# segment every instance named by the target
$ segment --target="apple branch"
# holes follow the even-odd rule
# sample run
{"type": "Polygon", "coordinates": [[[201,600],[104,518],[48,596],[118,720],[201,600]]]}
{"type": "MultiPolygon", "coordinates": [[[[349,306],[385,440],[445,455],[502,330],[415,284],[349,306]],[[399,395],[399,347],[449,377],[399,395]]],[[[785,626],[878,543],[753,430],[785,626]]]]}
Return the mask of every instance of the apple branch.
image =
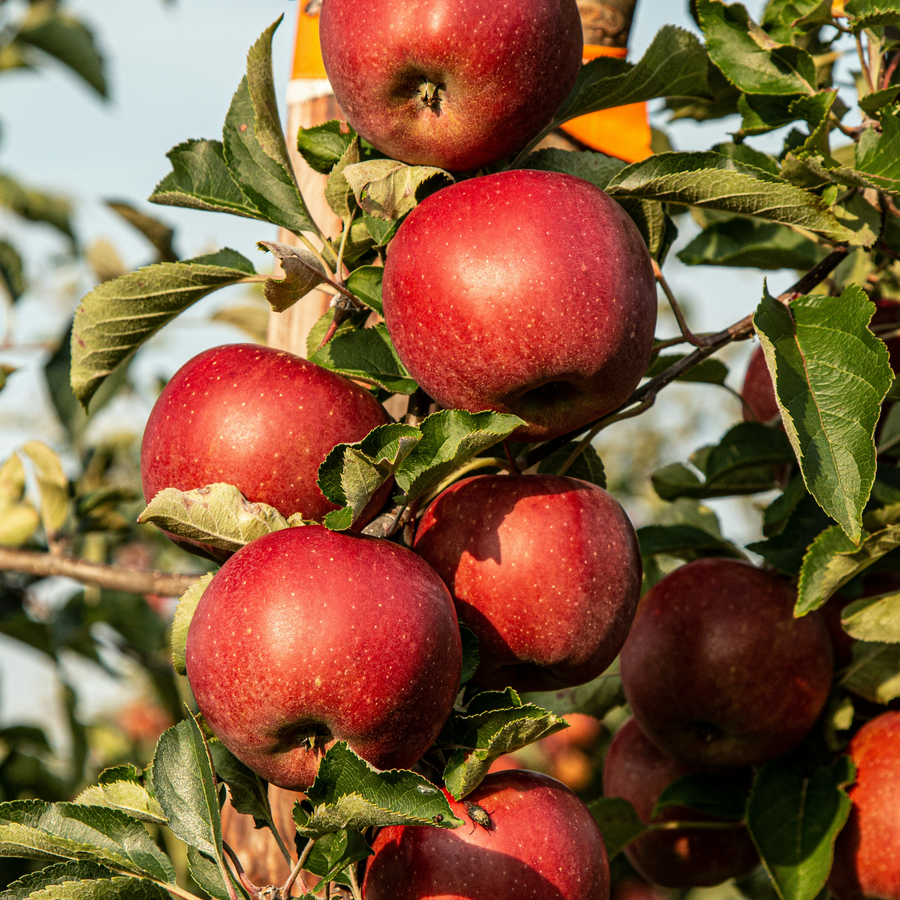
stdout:
{"type": "MultiPolygon", "coordinates": [[[[753,314],[751,313],[722,331],[710,335],[696,338],[700,344],[695,350],[640,387],[621,406],[594,422],[538,446],[517,458],[516,462],[523,471],[533,466],[587,431],[591,432],[591,438],[608,425],[624,417],[622,413],[637,404],[641,413],[652,406],[661,390],[725,346],[735,341],[748,339],[753,333],[753,314]]],[[[838,247],[787,290],[778,296],[778,300],[786,305],[795,299],[808,293],[831,273],[847,255],[848,247],[838,247]]],[[[582,441],[577,452],[582,452],[590,441],[582,441]]],[[[567,467],[574,461],[574,457],[566,462],[567,467]]]]}
{"type": "Polygon", "coordinates": [[[96,563],[76,557],[63,554],[23,550],[0,547],[0,571],[13,571],[40,577],[58,576],[71,578],[86,584],[117,591],[139,594],[156,594],[164,596],[181,596],[201,575],[181,575],[120,565],[96,563]]]}

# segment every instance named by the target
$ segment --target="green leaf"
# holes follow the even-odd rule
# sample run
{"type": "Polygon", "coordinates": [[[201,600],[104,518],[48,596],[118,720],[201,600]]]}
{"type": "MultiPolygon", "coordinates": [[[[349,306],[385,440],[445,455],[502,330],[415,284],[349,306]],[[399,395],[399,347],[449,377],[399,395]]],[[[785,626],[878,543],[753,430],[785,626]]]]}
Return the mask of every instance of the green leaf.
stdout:
{"type": "Polygon", "coordinates": [[[344,152],[332,170],[325,187],[325,198],[330,208],[346,225],[357,208],[356,202],[352,190],[344,172],[347,167],[360,162],[361,156],[360,141],[358,137],[354,137],[345,148],[344,152]]]}
{"type": "Polygon", "coordinates": [[[735,217],[725,222],[715,222],[708,226],[682,250],[677,254],[679,260],[687,265],[704,265],[738,267],[751,267],[766,270],[774,270],[783,268],[810,269],[823,258],[824,252],[821,245],[783,225],[735,217]]]}
{"type": "Polygon", "coordinates": [[[34,507],[24,499],[26,485],[25,470],[21,458],[15,453],[0,466],[0,546],[17,547],[25,543],[34,533],[40,524],[40,515],[34,507]]]}
{"type": "Polygon", "coordinates": [[[900,697],[900,644],[857,641],[852,648],[853,660],[841,682],[842,686],[853,693],[875,703],[886,704],[900,697]]]}
{"type": "Polygon", "coordinates": [[[376,385],[391,392],[410,395],[419,387],[409,374],[398,356],[384,324],[380,323],[372,328],[353,329],[342,335],[337,334],[326,344],[309,357],[311,362],[354,379],[376,385]]]}
{"type": "MultiPolygon", "coordinates": [[[[724,385],[728,374],[728,369],[721,360],[710,358],[704,360],[681,375],[677,380],[685,382],[703,383],[720,385],[724,385]]],[[[671,366],[685,358],[687,354],[670,354],[657,356],[651,363],[645,374],[645,378],[652,378],[662,373],[671,366]]]]}
{"type": "Polygon", "coordinates": [[[516,416],[489,411],[474,413],[458,410],[442,410],[427,417],[419,426],[422,437],[397,469],[395,479],[397,484],[405,493],[407,501],[424,496],[453,471],[483,451],[505,439],[524,423],[516,416]]]}
{"type": "Polygon", "coordinates": [[[900,643],[900,592],[864,598],[844,606],[842,613],[842,627],[851,637],[862,641],[892,643],[900,643]]]}
{"type": "Polygon", "coordinates": [[[588,151],[570,151],[559,148],[544,148],[528,155],[521,163],[521,168],[565,173],[581,178],[605,191],[610,181],[628,164],[623,161],[598,152],[588,151]]]}
{"type": "Polygon", "coordinates": [[[377,771],[350,750],[345,742],[338,742],[326,752],[321,761],[316,780],[306,793],[306,801],[294,807],[294,819],[299,835],[314,838],[337,831],[394,825],[436,825],[443,828],[456,828],[463,824],[452,812],[443,792],[421,776],[406,770],[377,771]]]}
{"type": "Polygon", "coordinates": [[[840,297],[804,296],[785,306],[766,293],[753,319],[765,353],[785,426],[809,492],[856,544],[862,538],[862,513],[874,482],[876,462],[873,436],[882,401],[894,380],[886,346],[866,328],[874,312],[873,304],[858,286],[850,285],[840,297]]]}
{"type": "Polygon", "coordinates": [[[383,275],[384,270],[382,266],[370,266],[361,267],[351,272],[346,281],[345,285],[360,301],[380,315],[383,315],[382,289],[383,275]]]}
{"type": "Polygon", "coordinates": [[[79,19],[58,11],[53,3],[38,3],[31,5],[27,14],[16,35],[16,40],[29,45],[56,59],[81,78],[102,97],[107,97],[107,85],[104,73],[104,61],[98,50],[91,30],[79,19]]]}
{"type": "Polygon", "coordinates": [[[881,110],[895,102],[900,92],[900,85],[893,85],[886,88],[866,95],[859,98],[858,105],[870,116],[876,116],[881,110]]]}
{"type": "Polygon", "coordinates": [[[846,0],[844,10],[850,18],[849,26],[853,32],[857,33],[864,29],[890,25],[900,25],[900,5],[894,0],[846,0]]]}
{"type": "Polygon", "coordinates": [[[573,118],[600,110],[633,103],[643,102],[659,97],[705,97],[709,95],[707,80],[707,52],[698,39],[691,33],[671,25],[665,25],[657,33],[641,60],[634,67],[612,57],[601,57],[583,66],[574,88],[553,120],[553,128],[573,118]]]}
{"type": "Polygon", "coordinates": [[[173,247],[174,229],[159,220],[140,211],[129,202],[108,200],[105,204],[142,234],[156,250],[158,255],[158,261],[178,262],[178,256],[173,247]]]}
{"type": "Polygon", "coordinates": [[[272,812],[268,796],[268,783],[240,761],[218,740],[212,740],[209,746],[217,778],[228,785],[232,806],[238,813],[252,816],[256,822],[258,827],[264,823],[275,830],[272,812]]]}
{"type": "Polygon", "coordinates": [[[789,760],[782,758],[767,764],[756,775],[748,805],[747,822],[750,833],[781,900],[812,900],[825,885],[832,863],[834,840],[849,816],[851,803],[844,788],[854,780],[853,764],[848,757],[841,757],[831,766],[818,769],[808,776],[789,760]]]}
{"type": "Polygon", "coordinates": [[[765,561],[776,568],[782,574],[792,578],[799,575],[810,546],[823,531],[829,527],[830,521],[816,502],[805,490],[802,479],[798,477],[805,494],[778,531],[773,531],[766,540],[748,544],[747,549],[762,556],[765,561]]]}
{"type": "Polygon", "coordinates": [[[0,205],[7,208],[17,215],[31,222],[46,223],[74,242],[75,238],[71,220],[72,208],[71,203],[64,198],[25,187],[15,180],[0,173],[0,205]]]}
{"type": "Polygon", "coordinates": [[[349,866],[372,855],[372,851],[360,833],[353,831],[341,831],[324,835],[317,840],[306,862],[305,869],[318,876],[325,882],[335,879],[349,866]]]}
{"type": "Polygon", "coordinates": [[[40,498],[41,521],[48,536],[56,535],[68,518],[70,510],[69,491],[69,483],[59,456],[45,444],[39,441],[30,441],[22,447],[22,451],[34,464],[36,472],[40,498]]]}
{"type": "Polygon", "coordinates": [[[221,142],[212,140],[190,140],[176,146],[166,154],[174,170],[158,184],[149,198],[150,202],[165,205],[228,213],[254,219],[265,219],[259,210],[245,197],[226,164],[224,147],[221,142]]]}
{"type": "Polygon", "coordinates": [[[853,240],[854,234],[839,222],[819,197],[765,171],[739,162],[721,153],[709,152],[672,152],[658,154],[624,168],[609,184],[608,192],[616,199],[627,198],[650,199],[755,217],[812,231],[837,242],[853,240]]]}
{"type": "Polygon", "coordinates": [[[151,523],[171,534],[228,552],[236,551],[257,537],[289,527],[287,519],[275,509],[267,504],[250,502],[234,485],[218,483],[185,492],[170,487],[159,492],[137,519],[139,523],[151,523]]]}
{"type": "Polygon", "coordinates": [[[523,702],[535,705],[558,715],[563,716],[573,713],[581,713],[601,719],[614,708],[624,706],[626,702],[620,678],[616,671],[609,670],[586,684],[554,691],[526,693],[522,695],[523,702]]]}
{"type": "Polygon", "coordinates": [[[293,247],[283,243],[271,241],[261,241],[256,244],[262,250],[271,252],[280,263],[285,277],[281,279],[271,277],[266,280],[264,288],[264,296],[275,312],[283,312],[319,285],[329,280],[329,276],[322,262],[310,251],[302,247],[293,247]]]}
{"type": "Polygon", "coordinates": [[[143,822],[161,825],[166,823],[165,815],[161,807],[145,788],[143,773],[133,765],[124,765],[106,769],[100,774],[98,784],[89,787],[76,797],[75,803],[94,806],[102,806],[119,809],[143,822]]]}
{"type": "Polygon", "coordinates": [[[342,508],[329,513],[325,519],[325,525],[333,530],[345,530],[351,527],[379,488],[391,477],[417,444],[422,440],[422,433],[417,427],[400,424],[388,424],[374,429],[362,441],[352,444],[337,444],[318,469],[318,485],[328,499],[342,508]]]}
{"type": "Polygon", "coordinates": [[[26,284],[24,279],[23,262],[21,257],[15,247],[7,241],[0,241],[0,285],[5,289],[14,304],[26,290],[26,284]]]}
{"type": "Polygon", "coordinates": [[[677,806],[689,808],[710,816],[730,821],[741,821],[744,817],[747,804],[749,788],[749,778],[742,772],[700,772],[683,776],[670,783],[662,792],[656,802],[652,816],[654,818],[670,807],[677,806]]]}
{"type": "Polygon", "coordinates": [[[171,862],[156,845],[141,822],[117,809],[68,803],[51,804],[34,800],[0,803],[0,856],[53,860],[93,860],[133,874],[144,875],[166,882],[174,882],[175,874],[171,862]]]}
{"type": "Polygon", "coordinates": [[[60,863],[29,874],[7,886],[0,894],[0,900],[76,900],[170,900],[171,896],[163,887],[145,879],[118,874],[105,867],[90,861],[60,863]]]}
{"type": "Polygon", "coordinates": [[[203,736],[192,716],[165,731],[159,740],[150,770],[150,781],[153,794],[165,812],[169,827],[175,835],[187,844],[218,860],[222,860],[222,837],[220,811],[213,771],[203,736]]]}
{"type": "Polygon", "coordinates": [[[900,524],[895,524],[871,533],[863,529],[858,546],[851,540],[840,526],[833,526],[822,532],[811,544],[803,562],[798,589],[798,599],[794,614],[802,615],[821,606],[843,586],[883,556],[900,546],[900,524]]]}
{"type": "Polygon", "coordinates": [[[328,174],[340,160],[353,138],[350,132],[343,130],[347,126],[338,120],[332,120],[312,127],[298,129],[297,148],[306,163],[315,171],[321,174],[328,174]]]}
{"type": "Polygon", "coordinates": [[[219,867],[215,860],[199,851],[196,847],[190,846],[187,850],[187,856],[188,866],[191,877],[202,890],[216,900],[232,900],[219,867]]]}
{"type": "Polygon", "coordinates": [[[85,296],[75,313],[71,347],[72,357],[71,383],[76,396],[85,408],[102,383],[120,363],[173,318],[215,290],[240,282],[255,274],[252,264],[235,251],[225,249],[215,254],[177,263],[162,263],[150,266],[100,285],[85,296]]]}
{"type": "Polygon", "coordinates": [[[206,588],[212,579],[215,573],[210,572],[198,579],[182,596],[175,611],[171,634],[172,663],[177,674],[186,676],[185,652],[188,630],[195,611],[206,588]]]}
{"type": "Polygon", "coordinates": [[[686,524],[673,525],[649,525],[638,529],[637,534],[640,543],[642,556],[664,554],[689,561],[698,558],[710,556],[720,556],[743,559],[747,557],[730,542],[701,528],[686,524]]]}
{"type": "Polygon", "coordinates": [[[864,174],[867,181],[882,189],[896,194],[900,193],[900,119],[895,115],[886,114],[882,116],[880,130],[871,125],[861,134],[856,151],[856,170],[864,174]]]}
{"type": "MultiPolygon", "coordinates": [[[[565,472],[565,476],[582,480],[596,485],[605,489],[607,485],[605,469],[602,460],[593,445],[588,445],[578,456],[565,472]]],[[[571,441],[542,460],[538,467],[538,473],[544,473],[557,474],[560,467],[567,462],[578,445],[581,441],[571,441]]]]}
{"type": "Polygon", "coordinates": [[[462,642],[463,658],[460,679],[460,684],[464,685],[474,677],[480,663],[480,654],[478,638],[472,630],[460,621],[459,626],[462,642]]]}
{"type": "Polygon", "coordinates": [[[746,94],[786,95],[793,94],[813,94],[816,89],[816,76],[815,65],[809,53],[795,46],[780,44],[770,38],[749,16],[745,8],[739,3],[727,5],[717,0],[697,0],[696,10],[705,36],[710,57],[726,77],[746,94]]]}
{"type": "Polygon", "coordinates": [[[771,0],[767,4],[761,22],[774,37],[783,32],[787,42],[793,36],[815,28],[820,25],[831,24],[832,18],[831,12],[832,6],[831,0],[771,0]]]}
{"type": "Polygon", "coordinates": [[[569,726],[564,720],[552,713],[531,704],[523,705],[515,691],[508,689],[502,692],[487,692],[477,695],[477,704],[472,703],[466,713],[453,713],[440,738],[440,744],[446,743],[455,748],[449,757],[443,776],[447,788],[456,800],[461,800],[479,786],[494,761],[502,755],[513,752],[569,726]]]}
{"type": "Polygon", "coordinates": [[[426,196],[454,181],[453,177],[443,169],[427,166],[412,166],[393,160],[377,159],[347,165],[343,170],[343,175],[349,184],[360,207],[371,216],[388,221],[400,219],[414,208],[426,196]]]}
{"type": "Polygon", "coordinates": [[[630,802],[621,797],[603,797],[587,805],[600,828],[609,859],[613,860],[624,848],[630,842],[649,830],[641,821],[636,811],[630,802]]]}

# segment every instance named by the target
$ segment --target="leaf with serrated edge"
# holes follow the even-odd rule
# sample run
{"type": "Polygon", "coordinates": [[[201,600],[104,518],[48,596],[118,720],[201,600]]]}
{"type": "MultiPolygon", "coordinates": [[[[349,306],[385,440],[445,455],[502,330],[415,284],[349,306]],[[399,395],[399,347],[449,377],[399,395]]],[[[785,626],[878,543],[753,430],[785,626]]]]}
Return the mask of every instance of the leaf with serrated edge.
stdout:
{"type": "Polygon", "coordinates": [[[724,154],[712,152],[666,152],[628,166],[612,179],[607,192],[616,199],[631,197],[677,203],[755,217],[797,227],[823,235],[834,241],[852,241],[855,236],[851,230],[842,225],[818,196],[773,176],[764,170],[743,164],[724,154]]]}
{"type": "Polygon", "coordinates": [[[505,439],[525,423],[516,416],[491,412],[470,413],[462,410],[443,410],[427,417],[420,426],[422,437],[397,470],[395,477],[396,482],[410,500],[423,496],[454,470],[484,450],[505,439]]]}
{"type": "Polygon", "coordinates": [[[381,160],[355,163],[344,168],[343,174],[349,184],[360,207],[370,215],[388,221],[399,219],[418,205],[420,188],[435,179],[441,179],[448,184],[453,183],[453,177],[443,169],[427,166],[412,166],[393,160],[381,160]]]}
{"type": "Polygon", "coordinates": [[[211,763],[198,725],[192,717],[170,728],[160,737],[149,773],[152,791],[165,813],[170,828],[174,834],[187,844],[218,860],[222,859],[222,836],[219,806],[211,763]]]}
{"type": "Polygon", "coordinates": [[[382,290],[383,273],[384,269],[380,266],[363,266],[350,273],[346,281],[346,286],[360,301],[380,315],[383,315],[382,290]]]}
{"type": "Polygon", "coordinates": [[[228,785],[232,806],[239,813],[253,816],[258,823],[267,823],[274,829],[271,808],[268,797],[268,783],[241,762],[218,740],[213,740],[209,745],[215,768],[217,778],[228,785]]]}
{"type": "Polygon", "coordinates": [[[71,382],[75,395],[85,407],[103,382],[120,363],[171,320],[207,295],[223,287],[241,282],[256,274],[252,264],[235,251],[226,249],[215,254],[177,263],[162,263],[143,268],[127,275],[101,284],[84,297],[75,314],[71,343],[72,355],[71,382]]]}
{"type": "Polygon", "coordinates": [[[182,596],[176,608],[171,631],[171,649],[173,667],[178,675],[186,675],[185,655],[187,636],[191,620],[206,588],[216,573],[211,572],[199,578],[182,596]]]}
{"type": "Polygon", "coordinates": [[[0,805],[0,855],[49,860],[88,859],[139,875],[146,875],[164,882],[174,881],[175,874],[170,861],[150,837],[144,826],[135,818],[117,809],[68,803],[51,804],[40,801],[14,801],[0,805]]]}
{"type": "Polygon", "coordinates": [[[141,821],[161,825],[166,823],[165,814],[160,806],[143,785],[142,772],[132,765],[110,768],[101,773],[98,784],[89,787],[79,794],[74,802],[81,804],[110,807],[120,809],[133,816],[141,821]]]}
{"type": "Polygon", "coordinates": [[[646,101],[659,97],[708,97],[707,70],[707,53],[699,40],[691,33],[675,26],[665,25],[656,35],[641,60],[632,67],[616,59],[602,57],[583,66],[575,86],[554,119],[553,128],[570,119],[598,110],[646,101]]]}
{"type": "Polygon", "coordinates": [[[862,538],[862,513],[875,479],[876,457],[873,436],[882,401],[894,381],[886,346],[866,328],[876,308],[860,288],[851,284],[840,297],[804,296],[785,306],[766,293],[755,314],[753,323],[761,342],[772,377],[785,428],[799,462],[806,486],[822,508],[840,524],[849,538],[857,544],[862,538]]]}
{"type": "Polygon", "coordinates": [[[358,137],[354,137],[346,147],[341,157],[335,165],[328,178],[325,188],[325,199],[332,211],[344,222],[348,222],[356,207],[352,189],[344,173],[346,168],[359,162],[361,158],[360,142],[358,137]]]}
{"type": "Polygon", "coordinates": [[[232,484],[217,483],[193,490],[183,492],[173,488],[167,488],[157,494],[138,518],[138,523],[151,523],[171,534],[230,552],[235,552],[257,537],[289,527],[286,518],[272,506],[250,501],[232,484]]]}
{"type": "Polygon", "coordinates": [[[334,879],[349,866],[370,856],[373,852],[360,833],[353,831],[342,831],[325,835],[317,840],[307,860],[305,869],[320,877],[323,882],[334,879]]]}
{"type": "Polygon", "coordinates": [[[616,663],[609,670],[586,684],[554,691],[526,693],[520,698],[526,703],[535,705],[561,716],[575,712],[582,713],[601,719],[614,708],[625,705],[625,699],[616,663]]]}
{"type": "Polygon", "coordinates": [[[883,115],[880,129],[870,126],[862,134],[856,149],[856,168],[866,176],[867,180],[882,189],[896,194],[900,193],[900,123],[896,115],[883,115]]]}
{"type": "Polygon", "coordinates": [[[69,509],[68,480],[59,457],[50,447],[39,441],[30,441],[23,446],[22,451],[35,464],[40,497],[41,520],[48,535],[54,535],[62,526],[68,517],[69,509]]]}
{"type": "Polygon", "coordinates": [[[856,777],[849,757],[841,757],[831,766],[818,769],[809,777],[784,757],[767,764],[756,775],[747,808],[748,829],[781,900],[812,900],[825,885],[832,864],[834,840],[850,814],[851,802],[844,788],[856,777]]]}
{"type": "Polygon", "coordinates": [[[353,444],[339,444],[328,455],[318,470],[318,485],[328,499],[342,508],[328,514],[325,519],[325,525],[333,530],[343,530],[350,527],[362,512],[377,490],[391,477],[413,449],[422,439],[422,431],[414,426],[398,424],[388,424],[375,429],[361,441],[353,444]]]}
{"type": "Polygon", "coordinates": [[[297,148],[303,158],[310,167],[320,174],[328,174],[341,158],[352,140],[351,134],[344,130],[345,124],[337,120],[331,120],[318,125],[299,129],[297,137],[297,148]]]}
{"type": "Polygon", "coordinates": [[[27,875],[7,886],[0,894],[1,900],[170,900],[171,895],[161,886],[149,880],[117,874],[110,869],[90,861],[60,863],[27,875]]]}
{"type": "Polygon", "coordinates": [[[852,31],[856,33],[864,29],[888,25],[900,25],[900,10],[895,0],[846,0],[843,11],[851,18],[849,24],[852,31]]]}
{"type": "Polygon", "coordinates": [[[603,797],[588,804],[589,809],[600,828],[610,861],[621,852],[627,844],[650,829],[642,823],[636,811],[630,802],[621,797],[603,797]]]}
{"type": "Polygon", "coordinates": [[[892,643],[900,643],[900,593],[891,593],[872,597],[863,598],[844,607],[841,620],[843,629],[856,640],[892,643]]]}
{"type": "Polygon", "coordinates": [[[337,742],[322,758],[315,782],[306,793],[306,801],[312,808],[312,813],[295,806],[295,823],[300,836],[315,838],[321,835],[346,829],[361,830],[366,827],[396,825],[434,825],[445,828],[455,828],[463,824],[452,812],[445,796],[441,790],[421,776],[406,770],[377,771],[348,748],[346,742],[337,742]]]}
{"type": "Polygon", "coordinates": [[[900,644],[856,641],[852,649],[853,657],[852,662],[841,681],[842,686],[849,691],[875,703],[886,704],[900,697],[900,644]]]}
{"type": "Polygon", "coordinates": [[[456,800],[460,800],[478,787],[494,761],[503,754],[513,752],[569,726],[567,722],[554,714],[535,706],[523,705],[507,709],[486,711],[472,715],[455,715],[451,721],[450,740],[457,747],[450,756],[443,774],[447,788],[456,800]]]}
{"type": "Polygon", "coordinates": [[[264,219],[263,215],[244,195],[228,169],[225,159],[223,143],[213,140],[190,140],[175,146],[166,154],[172,166],[172,171],[157,185],[149,198],[150,202],[163,205],[226,213],[253,219],[264,219]]]}
{"type": "Polygon", "coordinates": [[[342,335],[336,335],[309,358],[311,362],[354,379],[376,385],[394,393],[410,395],[419,387],[406,370],[394,348],[384,324],[380,323],[372,328],[353,329],[342,335]]]}
{"type": "Polygon", "coordinates": [[[267,279],[264,286],[264,295],[274,312],[283,312],[319,285],[328,280],[329,276],[320,260],[310,251],[302,247],[292,247],[286,244],[270,241],[261,241],[256,244],[261,249],[271,252],[278,260],[283,270],[285,278],[279,279],[272,277],[267,279]]]}

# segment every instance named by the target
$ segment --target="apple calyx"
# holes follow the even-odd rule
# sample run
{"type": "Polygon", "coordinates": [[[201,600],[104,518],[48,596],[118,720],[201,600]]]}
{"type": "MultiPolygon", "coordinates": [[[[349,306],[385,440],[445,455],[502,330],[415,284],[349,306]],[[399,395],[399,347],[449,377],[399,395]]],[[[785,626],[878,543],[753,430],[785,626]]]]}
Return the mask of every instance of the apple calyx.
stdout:
{"type": "Polygon", "coordinates": [[[441,111],[441,106],[446,89],[445,84],[429,80],[428,78],[423,76],[419,84],[417,91],[418,98],[423,106],[433,111],[436,115],[440,115],[441,111]]]}

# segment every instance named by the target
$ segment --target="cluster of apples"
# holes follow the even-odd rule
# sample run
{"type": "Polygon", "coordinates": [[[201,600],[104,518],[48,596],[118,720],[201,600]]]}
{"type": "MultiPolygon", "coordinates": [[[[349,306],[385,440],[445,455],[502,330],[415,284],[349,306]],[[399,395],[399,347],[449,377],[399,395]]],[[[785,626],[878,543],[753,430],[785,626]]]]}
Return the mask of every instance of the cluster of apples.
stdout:
{"type": "MultiPolygon", "coordinates": [[[[819,613],[795,620],[788,583],[747,563],[717,559],[689,563],[659,583],[638,607],[642,568],[636,535],[620,504],[598,486],[554,474],[471,476],[452,485],[422,514],[412,548],[311,523],[265,535],[228,557],[199,600],[187,635],[186,668],[198,706],[213,732],[238,758],[272,784],[301,792],[313,783],[323,752],[340,740],[378,769],[412,767],[434,744],[458,698],[463,657],[459,621],[478,636],[480,657],[473,685],[543,691],[582,684],[602,673],[620,652],[623,682],[635,720],[618,733],[605,763],[605,791],[631,800],[647,821],[665,784],[688,772],[754,767],[790,749],[810,730],[826,702],[833,672],[830,634],[819,613]]],[[[360,135],[393,159],[452,170],[458,181],[425,199],[402,223],[388,249],[383,282],[385,323],[402,362],[425,391],[443,408],[513,413],[524,420],[514,439],[543,442],[579,428],[618,407],[639,383],[651,354],[657,303],[652,261],[633,222],[614,201],[587,181],[560,173],[515,169],[481,176],[474,172],[519,150],[547,125],[577,79],[583,48],[576,0],[419,0],[324,0],[320,21],[324,62],[342,110],[360,135]]],[[[166,487],[187,491],[223,481],[249,498],[316,524],[334,507],[317,487],[317,469],[335,444],[356,442],[391,418],[367,389],[289,353],[251,344],[207,350],[187,363],[166,385],[148,421],[142,447],[142,482],[148,501],[166,487]]],[[[376,837],[363,888],[366,899],[493,896],[497,900],[608,900],[609,869],[601,835],[589,811],[571,791],[547,776],[515,769],[488,775],[474,792],[450,806],[472,829],[385,828],[376,837]]],[[[756,866],[758,858],[745,830],[648,833],[627,849],[632,862],[647,878],[663,885],[712,884],[756,866]]],[[[392,488],[386,483],[354,526],[357,532],[379,512],[392,488]]]]}

